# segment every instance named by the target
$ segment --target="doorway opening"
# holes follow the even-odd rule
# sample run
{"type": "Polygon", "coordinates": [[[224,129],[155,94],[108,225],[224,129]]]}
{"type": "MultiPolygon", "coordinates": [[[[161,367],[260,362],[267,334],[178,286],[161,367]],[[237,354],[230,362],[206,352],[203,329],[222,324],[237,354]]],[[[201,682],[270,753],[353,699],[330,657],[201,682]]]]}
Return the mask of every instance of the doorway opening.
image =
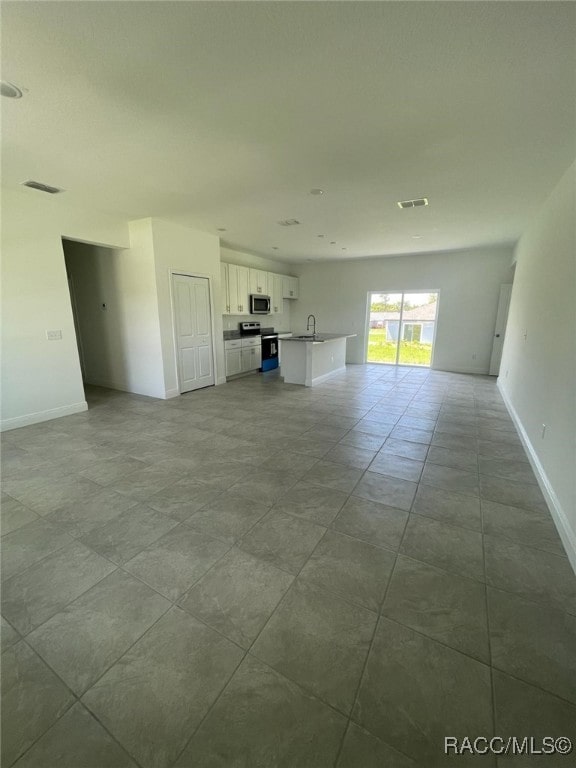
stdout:
{"type": "Polygon", "coordinates": [[[498,376],[502,357],[504,340],[511,297],[512,289],[512,284],[504,284],[500,286],[500,292],[494,336],[489,371],[489,375],[494,376],[498,376]]]}
{"type": "Polygon", "coordinates": [[[81,242],[62,237],[62,244],[84,392],[89,408],[104,391],[100,388],[126,390],[126,362],[124,334],[117,299],[119,291],[117,268],[120,251],[113,248],[86,242],[81,242]]]}
{"type": "Polygon", "coordinates": [[[387,293],[383,292],[370,292],[368,298],[369,305],[367,337],[367,362],[394,365],[405,365],[427,367],[432,365],[439,292],[432,290],[423,291],[387,293]]]}

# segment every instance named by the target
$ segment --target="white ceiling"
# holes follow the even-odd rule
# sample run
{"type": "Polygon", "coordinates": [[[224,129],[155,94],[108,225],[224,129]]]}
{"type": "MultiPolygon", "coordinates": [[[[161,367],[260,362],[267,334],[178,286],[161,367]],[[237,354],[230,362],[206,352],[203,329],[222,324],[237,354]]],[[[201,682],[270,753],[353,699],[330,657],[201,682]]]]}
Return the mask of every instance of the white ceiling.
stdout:
{"type": "Polygon", "coordinates": [[[4,184],[15,185],[30,178],[67,190],[60,199],[135,218],[157,216],[218,234],[227,246],[286,261],[425,252],[515,241],[575,155],[575,3],[559,2],[7,2],[2,7],[3,77],[28,91],[21,100],[2,99],[4,184]],[[399,210],[396,201],[425,196],[431,201],[427,208],[399,210]],[[298,218],[299,226],[281,227],[277,221],[298,218]],[[311,196],[311,188],[323,188],[324,195],[311,196]]]}

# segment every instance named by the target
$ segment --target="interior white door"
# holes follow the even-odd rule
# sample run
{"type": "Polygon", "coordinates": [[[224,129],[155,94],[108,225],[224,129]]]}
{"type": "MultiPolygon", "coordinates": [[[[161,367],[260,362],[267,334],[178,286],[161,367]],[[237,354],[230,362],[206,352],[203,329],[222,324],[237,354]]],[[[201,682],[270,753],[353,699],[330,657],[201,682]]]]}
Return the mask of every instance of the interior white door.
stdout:
{"type": "Polygon", "coordinates": [[[176,274],[173,274],[173,288],[179,388],[182,393],[214,384],[213,349],[212,345],[210,292],[208,279],[176,274]]]}
{"type": "Polygon", "coordinates": [[[489,374],[496,377],[499,373],[507,321],[512,289],[512,284],[503,284],[500,288],[500,294],[491,356],[490,363],[489,374]]]}

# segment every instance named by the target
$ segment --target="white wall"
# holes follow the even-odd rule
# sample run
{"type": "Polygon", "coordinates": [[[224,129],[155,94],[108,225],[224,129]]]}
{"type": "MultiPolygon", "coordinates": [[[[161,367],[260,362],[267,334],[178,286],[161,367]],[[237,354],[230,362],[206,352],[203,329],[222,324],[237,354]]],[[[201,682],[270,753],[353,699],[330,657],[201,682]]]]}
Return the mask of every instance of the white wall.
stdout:
{"type": "MultiPolygon", "coordinates": [[[[236,264],[278,274],[291,275],[298,275],[295,265],[285,262],[276,261],[221,246],[221,262],[236,264]]],[[[222,315],[223,329],[237,330],[239,323],[253,319],[258,320],[265,326],[273,326],[278,332],[291,331],[291,310],[294,300],[283,300],[283,310],[281,315],[272,315],[253,318],[246,316],[222,315]]]]}
{"type": "MultiPolygon", "coordinates": [[[[2,429],[9,429],[85,410],[86,405],[67,280],[62,238],[114,249],[111,263],[101,261],[111,256],[110,251],[99,251],[100,269],[106,264],[99,289],[109,305],[106,324],[111,356],[105,366],[92,360],[91,379],[96,382],[150,396],[165,397],[177,393],[176,367],[173,344],[169,268],[210,275],[214,294],[214,308],[220,307],[220,255],[218,238],[157,220],[146,219],[131,222],[74,206],[65,193],[52,197],[34,190],[12,190],[2,189],[2,429]],[[61,341],[47,341],[46,330],[62,330],[61,341]]],[[[221,317],[215,308],[216,371],[220,381],[225,381],[221,317]]]]}
{"type": "Polygon", "coordinates": [[[215,356],[215,375],[216,383],[225,383],[225,371],[222,320],[219,310],[221,303],[220,291],[221,287],[219,237],[158,219],[151,220],[162,353],[164,398],[179,395],[173,325],[173,311],[171,295],[171,270],[208,278],[210,282],[215,356]]]}
{"type": "Polygon", "coordinates": [[[86,409],[62,246],[62,236],[120,248],[129,246],[127,222],[121,219],[74,207],[65,193],[53,197],[31,189],[9,190],[3,189],[2,197],[2,429],[9,429],[86,409]],[[47,341],[46,330],[62,330],[61,341],[47,341]]]}
{"type": "Polygon", "coordinates": [[[511,261],[513,248],[502,247],[453,252],[300,265],[300,298],[292,310],[292,330],[303,331],[309,313],[315,313],[318,332],[356,333],[357,337],[347,341],[347,362],[364,363],[367,344],[366,329],[368,292],[390,293],[398,291],[427,290],[440,292],[433,368],[443,370],[483,374],[488,372],[494,332],[500,284],[512,282],[511,261]]]}
{"type": "Polygon", "coordinates": [[[576,571],[576,239],[575,223],[576,203],[576,167],[572,165],[520,240],[516,249],[516,271],[499,379],[499,386],[518,425],[572,562],[576,571]],[[544,439],[542,433],[542,424],[547,424],[544,439]]]}

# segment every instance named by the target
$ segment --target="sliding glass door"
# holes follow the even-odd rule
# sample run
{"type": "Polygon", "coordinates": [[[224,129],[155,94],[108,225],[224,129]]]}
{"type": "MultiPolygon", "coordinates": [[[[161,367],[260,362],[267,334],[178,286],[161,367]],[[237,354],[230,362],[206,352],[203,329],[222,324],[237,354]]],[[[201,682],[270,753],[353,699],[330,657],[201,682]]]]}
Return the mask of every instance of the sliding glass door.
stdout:
{"type": "Polygon", "coordinates": [[[387,293],[372,292],[369,296],[370,307],[369,318],[367,362],[397,365],[412,365],[430,367],[432,359],[438,301],[438,292],[433,291],[417,292],[387,293]]]}

